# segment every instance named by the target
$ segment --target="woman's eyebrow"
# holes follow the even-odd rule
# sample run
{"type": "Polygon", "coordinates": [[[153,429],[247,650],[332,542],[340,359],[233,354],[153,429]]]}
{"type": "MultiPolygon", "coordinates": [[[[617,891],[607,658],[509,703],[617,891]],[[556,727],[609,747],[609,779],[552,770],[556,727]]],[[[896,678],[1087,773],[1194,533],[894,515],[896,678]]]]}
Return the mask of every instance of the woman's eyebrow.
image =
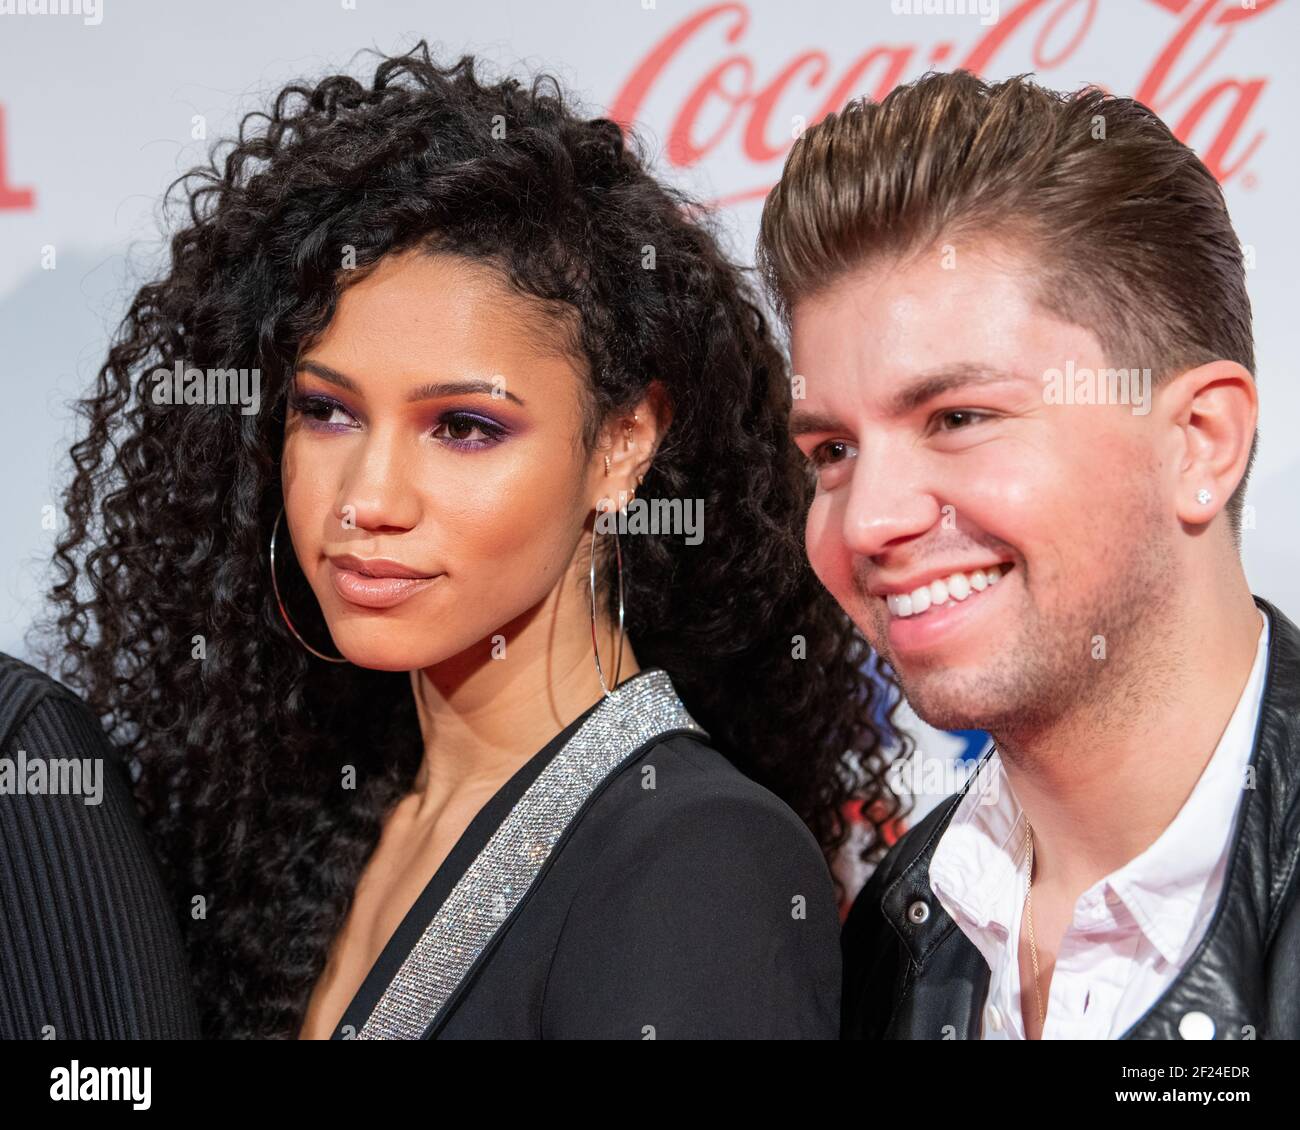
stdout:
{"type": "MultiPolygon", "coordinates": [[[[406,399],[410,402],[476,393],[489,395],[495,399],[506,398],[523,407],[524,401],[516,395],[499,385],[483,380],[470,380],[427,383],[413,390],[406,399]]],[[[296,365],[295,372],[303,370],[310,372],[324,380],[357,395],[362,394],[358,383],[343,373],[318,361],[304,360],[296,365]]]]}
{"type": "Polygon", "coordinates": [[[490,382],[478,379],[462,381],[428,383],[412,391],[407,397],[408,401],[414,401],[474,393],[482,393],[498,399],[505,398],[523,406],[523,400],[500,385],[496,385],[490,382]]]}
{"type": "Polygon", "coordinates": [[[361,390],[357,383],[344,374],[322,363],[304,359],[296,364],[294,370],[295,374],[301,371],[308,371],[328,382],[344,389],[357,395],[361,395],[361,390]]]}

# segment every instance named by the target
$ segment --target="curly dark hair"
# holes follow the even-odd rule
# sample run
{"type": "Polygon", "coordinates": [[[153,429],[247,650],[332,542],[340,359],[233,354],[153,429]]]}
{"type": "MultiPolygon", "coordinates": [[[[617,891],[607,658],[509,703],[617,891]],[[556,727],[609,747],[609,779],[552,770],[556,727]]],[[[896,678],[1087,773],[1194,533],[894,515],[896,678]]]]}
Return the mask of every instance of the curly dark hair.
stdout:
{"type": "Polygon", "coordinates": [[[785,428],[791,395],[786,365],[745,275],[721,254],[708,216],[648,172],[643,142],[611,121],[579,117],[554,77],[486,82],[471,55],[442,67],[422,40],[406,54],[381,55],[370,87],[344,74],[282,89],[269,112],[247,114],[236,138],[171,184],[183,186],[189,219],[171,236],[169,271],[136,292],[90,394],[76,404],[86,432],[74,445],[48,622],[62,678],[85,696],[129,759],[138,803],[184,929],[206,1036],[235,1038],[292,1038],[391,806],[410,789],[423,753],[409,676],[313,661],[285,629],[272,594],[266,549],[281,500],[280,459],[287,389],[297,355],[328,324],[342,290],[387,255],[422,246],[495,264],[519,292],[574,310],[596,418],[637,403],[653,375],[665,384],[675,415],[638,496],[704,498],[712,522],[702,546],[668,534],[626,539],[627,629],[643,665],[663,667],[720,752],[796,810],[831,858],[847,837],[857,806],[868,824],[864,861],[884,853],[882,826],[899,812],[884,779],[894,742],[882,737],[886,693],[871,650],[806,565],[801,531],[813,484],[785,428]],[[262,409],[252,416],[219,404],[172,410],[150,402],[150,372],[175,363],[261,370],[262,409]],[[337,787],[343,766],[356,766],[356,790],[337,787]],[[640,269],[645,248],[654,248],[654,269],[640,269]],[[350,247],[357,270],[338,269],[350,247]]]}

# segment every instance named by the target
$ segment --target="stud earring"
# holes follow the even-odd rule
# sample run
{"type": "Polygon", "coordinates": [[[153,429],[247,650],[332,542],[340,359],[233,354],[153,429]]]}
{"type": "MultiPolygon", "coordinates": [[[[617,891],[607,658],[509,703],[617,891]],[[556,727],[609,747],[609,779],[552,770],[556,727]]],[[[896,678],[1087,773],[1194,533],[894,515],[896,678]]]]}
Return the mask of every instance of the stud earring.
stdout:
{"type": "Polygon", "coordinates": [[[1208,489],[1202,488],[1196,493],[1196,500],[1199,504],[1204,505],[1208,504],[1212,498],[1212,494],[1208,489]]]}

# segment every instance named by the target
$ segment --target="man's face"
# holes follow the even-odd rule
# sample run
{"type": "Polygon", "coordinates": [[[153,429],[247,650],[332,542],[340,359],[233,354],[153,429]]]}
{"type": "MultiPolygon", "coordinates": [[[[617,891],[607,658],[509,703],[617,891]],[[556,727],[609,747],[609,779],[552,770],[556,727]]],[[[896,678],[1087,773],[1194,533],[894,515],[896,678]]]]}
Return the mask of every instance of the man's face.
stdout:
{"type": "Polygon", "coordinates": [[[790,426],[802,451],[817,466],[818,488],[805,525],[807,550],[817,575],[894,669],[915,711],[937,727],[995,729],[1048,723],[1070,701],[1100,694],[1116,698],[1115,677],[1160,635],[1160,612],[1174,600],[1173,446],[1154,415],[1136,414],[1129,405],[1049,403],[1044,374],[1065,368],[1154,367],[1151,358],[1107,358],[1093,332],[1045,313],[1022,283],[1034,265],[1005,253],[989,257],[966,250],[957,269],[946,269],[940,252],[865,268],[794,307],[791,324],[793,372],[804,380],[804,398],[795,400],[790,426]]]}

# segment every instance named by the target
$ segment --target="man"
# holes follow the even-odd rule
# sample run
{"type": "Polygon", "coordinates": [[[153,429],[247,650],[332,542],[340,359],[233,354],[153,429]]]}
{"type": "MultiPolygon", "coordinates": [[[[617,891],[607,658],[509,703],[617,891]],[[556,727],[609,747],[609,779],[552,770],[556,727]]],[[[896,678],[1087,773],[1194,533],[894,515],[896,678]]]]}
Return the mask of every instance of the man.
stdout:
{"type": "Polygon", "coordinates": [[[180,932],[140,826],[126,767],[88,707],[69,689],[30,665],[0,652],[0,1039],[198,1039],[200,1026],[180,932]]]}
{"type": "Polygon", "coordinates": [[[791,427],[818,480],[805,535],[813,568],[893,669],[917,714],[938,728],[989,730],[995,741],[973,780],[900,839],[857,898],[844,928],[846,1038],[1300,1038],[1300,630],[1249,590],[1238,555],[1243,493],[1254,450],[1257,408],[1251,326],[1241,252],[1216,181],[1145,106],[1094,91],[1059,96],[1020,78],[992,85],[962,73],[928,76],[875,104],[857,102],[817,124],[797,143],[763,212],[759,261],[791,338],[795,388],[791,427]]]}

